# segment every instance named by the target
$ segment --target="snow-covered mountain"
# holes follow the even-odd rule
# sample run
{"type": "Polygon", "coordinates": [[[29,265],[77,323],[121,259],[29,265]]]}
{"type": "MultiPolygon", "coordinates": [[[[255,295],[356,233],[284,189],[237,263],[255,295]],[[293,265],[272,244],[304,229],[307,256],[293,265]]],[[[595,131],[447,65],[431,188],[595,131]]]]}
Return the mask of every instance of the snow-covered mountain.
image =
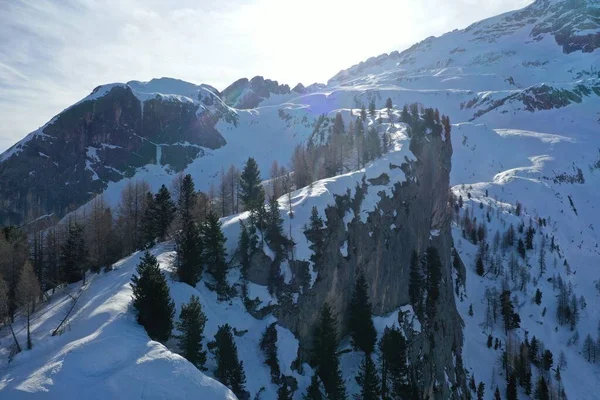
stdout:
{"type": "MultiPolygon", "coordinates": [[[[363,175],[372,180],[360,213],[344,212],[334,233],[338,252],[330,259],[351,269],[367,265],[378,330],[395,321],[394,309],[407,304],[404,269],[389,279],[387,265],[406,264],[415,239],[423,250],[429,242],[445,251],[449,290],[456,286],[456,307],[465,324],[461,334],[443,332],[442,339],[452,351],[437,350],[442,370],[433,372],[431,386],[444,388],[429,394],[440,399],[463,376],[442,369],[456,364],[456,354],[461,354],[466,373],[485,383],[487,400],[497,387],[504,396],[506,375],[498,360],[508,345],[536,336],[554,355],[554,368],[562,351],[566,360],[561,383],[570,398],[595,399],[600,389],[598,366],[585,360],[580,343],[573,344],[574,331],[557,323],[557,277],[583,299],[577,331],[582,340],[588,333],[595,337],[599,319],[600,213],[600,104],[600,2],[593,0],[538,0],[526,8],[494,17],[436,38],[430,37],[406,50],[381,55],[339,72],[324,85],[288,87],[259,77],[235,82],[221,93],[212,87],[163,78],[146,82],[103,85],[0,156],[0,224],[19,223],[50,214],[62,217],[102,191],[113,205],[129,179],[147,179],[154,189],[171,182],[177,171],[192,174],[198,189],[206,190],[219,179],[221,169],[233,164],[239,167],[251,155],[266,172],[274,160],[287,165],[296,146],[313,138],[319,116],[342,113],[345,122],[374,100],[383,123],[369,117],[370,124],[395,135],[395,150],[362,170],[322,181],[293,193],[295,237],[298,241],[297,260],[309,260],[310,252],[302,230],[313,204],[323,212],[348,190],[355,195],[363,175]],[[414,232],[390,211],[405,205],[393,203],[388,206],[379,198],[378,179],[384,172],[392,180],[380,188],[392,199],[396,183],[410,187],[411,178],[391,166],[432,159],[416,150],[409,151],[404,124],[394,121],[403,105],[415,102],[438,109],[452,120],[450,187],[464,202],[450,225],[435,224],[431,211],[447,212],[435,202],[446,188],[431,189],[433,204],[427,203],[425,190],[404,203],[425,205],[420,227],[414,232]],[[504,273],[475,274],[478,247],[466,237],[465,215],[476,226],[482,224],[491,249],[495,233],[501,237],[511,226],[535,227],[533,246],[519,260],[515,278],[509,269],[513,248],[485,256],[486,271],[500,264],[504,273]],[[486,292],[510,288],[522,325],[510,338],[504,333],[501,315],[496,324],[485,324],[487,309],[486,292]],[[369,211],[387,209],[378,221],[395,225],[373,236],[369,211]],[[465,270],[450,270],[450,234],[465,270]],[[396,240],[390,251],[396,260],[375,257],[386,240],[396,240]],[[360,262],[352,261],[352,241],[367,254],[360,262]],[[546,241],[546,272],[540,272],[540,247],[546,241]],[[490,334],[502,342],[500,350],[489,349],[486,342],[490,334]],[[389,96],[396,108],[391,118],[382,106],[389,96]],[[537,288],[543,293],[540,306],[531,300],[537,288]]],[[[275,398],[276,389],[257,349],[258,337],[268,322],[279,319],[281,367],[298,380],[297,400],[310,380],[309,366],[302,374],[290,366],[308,333],[303,328],[323,298],[343,308],[354,273],[323,272],[323,280],[310,297],[297,297],[298,314],[276,313],[261,321],[247,315],[240,304],[222,305],[200,284],[204,308],[209,310],[209,337],[224,320],[253,333],[237,338],[245,365],[253,365],[248,387],[253,397],[264,386],[264,399],[275,398]]],[[[42,322],[35,329],[42,344],[30,354],[46,351],[42,363],[21,355],[0,371],[0,392],[17,393],[31,387],[53,399],[57,387],[68,384],[69,374],[61,374],[58,365],[76,372],[80,364],[68,357],[70,347],[107,325],[124,324],[137,335],[135,347],[147,341],[127,310],[127,300],[121,302],[117,318],[91,319],[108,305],[85,306],[71,322],[72,331],[53,342],[42,322]]],[[[203,374],[179,366],[183,361],[151,342],[153,357],[132,354],[120,367],[126,374],[128,362],[147,358],[159,366],[154,372],[183,368],[194,388],[206,387],[203,374]]],[[[137,254],[111,274],[94,278],[86,292],[130,296],[124,286],[132,272],[137,254]]],[[[350,393],[357,391],[353,376],[362,358],[351,352],[343,355],[342,363],[350,393]]],[[[235,249],[241,215],[224,220],[229,252],[235,249]]],[[[194,289],[174,283],[170,285],[178,304],[187,300],[194,289]]],[[[276,302],[259,283],[250,288],[264,306],[276,302]]],[[[298,272],[289,264],[281,266],[287,283],[293,284],[298,272]]],[[[154,250],[168,270],[170,249],[165,245],[154,250]]],[[[123,373],[103,370],[89,377],[94,382],[123,373]]],[[[454,297],[447,300],[448,319],[454,314],[454,297]]],[[[289,197],[281,198],[282,212],[287,209],[289,197]]],[[[118,396],[110,387],[103,397],[118,396]]],[[[521,387],[518,398],[528,398],[521,387]]],[[[453,397],[467,396],[458,389],[453,397]]],[[[423,170],[415,175],[425,181],[423,170]]]]}

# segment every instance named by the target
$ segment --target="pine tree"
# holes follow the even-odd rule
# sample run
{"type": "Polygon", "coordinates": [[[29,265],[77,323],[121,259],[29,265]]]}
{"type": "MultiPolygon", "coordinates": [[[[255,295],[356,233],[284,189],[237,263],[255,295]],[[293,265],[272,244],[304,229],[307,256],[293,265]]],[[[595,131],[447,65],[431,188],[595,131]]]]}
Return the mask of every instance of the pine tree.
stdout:
{"type": "Polygon", "coordinates": [[[361,106],[360,117],[363,122],[366,121],[367,116],[367,112],[364,105],[361,106]]]}
{"type": "Polygon", "coordinates": [[[349,329],[353,346],[366,354],[370,354],[374,350],[377,334],[372,319],[372,310],[370,301],[368,295],[368,286],[366,280],[361,270],[356,280],[349,308],[349,329]]]}
{"type": "Polygon", "coordinates": [[[483,400],[484,398],[485,388],[485,384],[482,382],[480,382],[477,388],[477,400],[483,400]]]}
{"type": "Polygon", "coordinates": [[[417,312],[420,313],[422,309],[422,296],[423,278],[418,254],[416,250],[412,251],[410,263],[409,282],[409,295],[411,303],[417,312]]]}
{"type": "Polygon", "coordinates": [[[281,254],[284,250],[284,240],[285,238],[283,234],[283,220],[280,213],[278,200],[273,196],[269,201],[269,206],[266,221],[266,229],[265,238],[270,247],[278,254],[281,254]]]}
{"type": "Polygon", "coordinates": [[[303,395],[303,399],[306,400],[325,400],[325,399],[321,392],[319,379],[317,373],[316,373],[312,376],[310,385],[307,387],[307,391],[305,395],[303,395]]]}
{"type": "Polygon", "coordinates": [[[274,383],[279,383],[281,377],[281,373],[277,356],[277,342],[278,338],[276,326],[276,323],[272,323],[265,329],[260,342],[260,348],[265,357],[265,364],[269,365],[271,376],[271,381],[274,383]]]}
{"type": "Polygon", "coordinates": [[[337,329],[337,322],[328,304],[324,303],[318,323],[315,331],[313,359],[316,365],[316,370],[323,384],[329,400],[341,400],[346,398],[346,391],[341,373],[337,351],[338,346],[337,329]]]}
{"type": "Polygon", "coordinates": [[[492,348],[493,342],[493,338],[491,334],[489,334],[488,337],[487,342],[487,346],[488,348],[492,348]]]}
{"type": "Polygon", "coordinates": [[[500,391],[498,387],[496,387],[496,390],[494,394],[494,400],[502,400],[501,397],[500,391]]]}
{"type": "Polygon", "coordinates": [[[410,114],[408,108],[409,107],[405,104],[403,107],[400,118],[401,121],[405,123],[410,123],[410,114]]]}
{"type": "Polygon", "coordinates": [[[380,381],[375,364],[369,354],[365,354],[365,357],[360,366],[359,372],[355,378],[360,388],[360,400],[379,400],[381,397],[380,381]]]}
{"type": "Polygon", "coordinates": [[[535,298],[535,303],[540,306],[542,298],[542,293],[539,288],[536,289],[535,298]]]}
{"type": "Polygon", "coordinates": [[[131,286],[133,290],[133,306],[138,311],[137,320],[146,330],[150,338],[164,343],[169,339],[173,326],[173,319],[175,311],[175,306],[170,296],[167,282],[159,267],[157,259],[152,255],[147,250],[136,269],[138,275],[133,275],[131,281],[131,286]]]}
{"type": "Polygon", "coordinates": [[[393,108],[393,104],[392,99],[388,97],[386,100],[385,107],[389,110],[391,110],[393,108]]]}
{"type": "Polygon", "coordinates": [[[247,289],[248,269],[250,268],[251,256],[255,249],[257,240],[256,236],[253,232],[253,227],[247,227],[243,221],[240,221],[240,233],[238,241],[238,250],[237,248],[238,259],[241,265],[242,295],[244,299],[247,297],[247,289]]]}
{"type": "Polygon", "coordinates": [[[152,213],[154,218],[153,221],[155,233],[159,240],[165,240],[170,226],[173,221],[175,216],[176,208],[169,191],[164,184],[163,184],[155,196],[152,206],[153,208],[152,213]]]}
{"type": "Polygon", "coordinates": [[[83,279],[83,284],[85,284],[85,275],[87,268],[87,253],[84,240],[83,227],[77,223],[74,223],[69,226],[67,239],[61,248],[61,261],[62,279],[68,283],[73,283],[83,279]]]}
{"type": "Polygon", "coordinates": [[[546,380],[543,375],[541,375],[536,386],[535,395],[535,399],[538,400],[550,400],[550,395],[547,381],[546,380]]]}
{"type": "Polygon", "coordinates": [[[216,215],[210,211],[203,226],[204,247],[203,258],[205,263],[208,267],[208,271],[213,275],[217,283],[217,292],[222,299],[227,298],[229,293],[229,289],[227,281],[228,266],[226,260],[225,237],[221,229],[221,223],[216,215]]]}
{"type": "Polygon", "coordinates": [[[517,385],[517,380],[514,374],[512,373],[511,373],[507,375],[506,400],[518,400],[517,385]]]}
{"type": "Polygon", "coordinates": [[[248,158],[240,177],[240,186],[241,190],[240,197],[246,210],[255,211],[264,206],[265,197],[265,193],[261,183],[260,171],[256,162],[253,158],[248,158]]]}
{"type": "Polygon", "coordinates": [[[179,346],[183,356],[200,370],[205,371],[206,353],[203,349],[202,342],[205,325],[207,320],[197,296],[192,295],[188,304],[183,304],[181,310],[179,317],[180,321],[176,323],[177,329],[182,333],[178,336],[179,346]]]}
{"type": "Polygon", "coordinates": [[[592,361],[595,355],[596,350],[594,341],[591,336],[590,334],[587,334],[584,340],[583,345],[583,354],[587,361],[590,362],[592,361]]]}
{"type": "Polygon", "coordinates": [[[277,400],[292,400],[292,395],[290,391],[286,382],[283,382],[281,386],[279,388],[277,392],[277,400]]]}
{"type": "Polygon", "coordinates": [[[409,381],[409,369],[406,360],[407,356],[406,349],[406,340],[401,332],[396,327],[386,328],[379,343],[379,347],[381,355],[381,386],[383,399],[392,398],[410,398],[412,394],[412,388],[409,381]]]}
{"type": "Polygon", "coordinates": [[[483,262],[482,255],[480,254],[478,254],[476,262],[476,271],[477,275],[482,276],[485,274],[485,270],[483,262]]]}
{"type": "Polygon", "coordinates": [[[358,117],[355,124],[355,140],[354,140],[356,148],[357,160],[357,164],[356,169],[360,168],[365,162],[362,158],[364,152],[365,143],[363,123],[358,117]],[[363,160],[361,164],[361,159],[363,160]]]}
{"type": "Polygon", "coordinates": [[[504,321],[505,329],[505,333],[508,334],[508,331],[518,328],[520,325],[520,318],[518,314],[514,312],[514,307],[510,298],[511,292],[507,290],[502,292],[500,302],[501,300],[501,311],[504,321]]]}
{"type": "Polygon", "coordinates": [[[243,362],[238,359],[237,347],[234,341],[231,327],[227,324],[219,327],[215,337],[216,348],[215,353],[217,365],[215,376],[220,382],[231,389],[238,398],[244,398],[246,378],[243,367],[243,362]]]}
{"type": "Polygon", "coordinates": [[[372,99],[369,103],[369,115],[373,118],[375,117],[376,107],[375,101],[372,99]]]}
{"type": "Polygon", "coordinates": [[[526,253],[526,251],[523,240],[519,238],[517,250],[522,259],[525,259],[526,253]]]}
{"type": "Polygon", "coordinates": [[[180,189],[178,205],[178,217],[181,225],[181,229],[176,236],[176,252],[177,256],[176,260],[177,272],[180,281],[188,284],[193,287],[197,284],[201,277],[203,268],[202,261],[202,243],[199,229],[192,216],[196,201],[196,195],[193,180],[189,174],[183,178],[180,189]]]}
{"type": "Polygon", "coordinates": [[[437,301],[439,297],[439,286],[441,279],[441,274],[442,266],[438,251],[435,247],[431,246],[426,250],[427,278],[428,283],[427,304],[427,314],[432,322],[435,318],[437,306],[437,301]]]}
{"type": "Polygon", "coordinates": [[[312,251],[310,258],[317,270],[319,268],[325,249],[325,232],[323,219],[319,215],[317,207],[313,206],[311,210],[310,225],[305,229],[304,233],[306,237],[312,244],[308,246],[312,251]]]}

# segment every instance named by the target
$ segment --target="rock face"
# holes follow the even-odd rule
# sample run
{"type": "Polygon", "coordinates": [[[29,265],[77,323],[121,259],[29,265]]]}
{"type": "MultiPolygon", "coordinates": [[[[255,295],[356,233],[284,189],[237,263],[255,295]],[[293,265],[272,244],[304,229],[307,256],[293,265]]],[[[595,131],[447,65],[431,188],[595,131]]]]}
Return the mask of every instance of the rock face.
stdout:
{"type": "Polygon", "coordinates": [[[440,137],[428,136],[426,140],[412,139],[411,148],[418,160],[400,166],[390,165],[390,168],[402,168],[408,180],[396,185],[391,198],[380,192],[381,201],[364,223],[356,216],[345,226],[344,217],[347,213],[359,215],[361,198],[365,191],[378,191],[377,182],[364,182],[352,195],[338,196],[335,205],[325,209],[327,227],[325,256],[318,270],[318,278],[311,289],[300,295],[296,305],[279,309],[279,322],[294,332],[299,339],[302,349],[301,358],[307,359],[312,343],[313,328],[322,304],[328,302],[337,315],[342,336],[347,335],[348,311],[353,286],[359,270],[364,271],[369,287],[375,315],[385,315],[409,303],[409,263],[413,250],[423,253],[428,246],[436,246],[443,263],[442,281],[436,319],[434,326],[423,325],[422,330],[411,339],[410,358],[422,374],[420,385],[423,389],[424,398],[462,398],[458,389],[465,382],[463,370],[459,367],[462,347],[462,321],[455,307],[451,273],[451,257],[452,241],[450,232],[451,212],[448,203],[449,176],[452,150],[451,145],[440,137]],[[347,241],[347,257],[340,251],[347,241]],[[431,337],[435,345],[435,352],[431,348],[431,337]]]}
{"type": "Polygon", "coordinates": [[[265,79],[261,76],[256,76],[250,80],[243,78],[238,80],[222,91],[222,97],[226,104],[239,109],[248,109],[255,108],[263,100],[270,97],[273,94],[286,94],[290,93],[290,87],[286,84],[279,85],[277,81],[265,79]]]}
{"type": "MultiPolygon", "coordinates": [[[[125,177],[134,175],[136,169],[151,164],[166,166],[172,171],[180,171],[194,159],[203,154],[203,148],[215,149],[224,145],[225,141],[215,127],[218,120],[225,116],[225,112],[214,107],[210,109],[198,101],[185,100],[157,94],[151,98],[142,99],[126,84],[96,88],[89,97],[69,108],[3,155],[0,165],[0,225],[21,223],[43,215],[55,213],[60,216],[78,207],[106,188],[108,182],[115,182],[125,177]]],[[[210,92],[204,92],[205,104],[211,96],[210,92]]]]}

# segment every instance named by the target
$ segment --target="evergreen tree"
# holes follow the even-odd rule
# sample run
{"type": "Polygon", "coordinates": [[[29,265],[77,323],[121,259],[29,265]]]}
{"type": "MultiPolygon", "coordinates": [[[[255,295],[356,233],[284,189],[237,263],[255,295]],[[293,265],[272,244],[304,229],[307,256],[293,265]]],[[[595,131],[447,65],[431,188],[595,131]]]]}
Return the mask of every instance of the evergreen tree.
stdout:
{"type": "Polygon", "coordinates": [[[507,335],[509,331],[520,327],[520,318],[518,314],[514,312],[514,307],[510,298],[511,292],[507,290],[502,292],[500,300],[501,304],[501,311],[504,321],[505,328],[505,332],[507,335]]]}
{"type": "Polygon", "coordinates": [[[373,118],[375,117],[376,107],[375,101],[372,99],[369,103],[369,115],[373,118]]]}
{"type": "Polygon", "coordinates": [[[477,388],[477,400],[483,400],[484,398],[485,388],[485,384],[482,382],[480,382],[477,388]]]}
{"type": "Polygon", "coordinates": [[[477,275],[482,276],[485,274],[485,271],[482,256],[481,254],[478,254],[476,262],[476,271],[477,275]]]}
{"type": "Polygon", "coordinates": [[[257,163],[253,158],[248,158],[240,177],[240,186],[241,190],[240,197],[246,210],[255,211],[264,206],[265,197],[265,193],[261,183],[262,181],[257,163]]]}
{"type": "Polygon", "coordinates": [[[184,282],[194,287],[197,284],[201,277],[203,267],[202,262],[202,245],[200,231],[195,222],[192,215],[196,200],[195,190],[193,180],[189,174],[183,178],[180,190],[178,205],[178,217],[181,225],[181,229],[176,236],[176,252],[177,256],[176,260],[177,272],[180,281],[184,282]]]}
{"type": "Polygon", "coordinates": [[[517,385],[517,380],[514,374],[510,372],[507,376],[506,396],[506,400],[518,400],[517,385]]]}
{"type": "Polygon", "coordinates": [[[385,107],[389,110],[391,110],[393,108],[393,104],[392,99],[388,97],[386,100],[385,107]]]}
{"type": "Polygon", "coordinates": [[[550,400],[550,395],[547,381],[546,380],[543,375],[541,375],[536,386],[535,395],[535,399],[538,400],[550,400]]]}
{"type": "Polygon", "coordinates": [[[271,381],[276,384],[280,382],[281,373],[277,356],[277,342],[278,338],[276,326],[276,323],[271,323],[266,329],[262,336],[260,343],[260,348],[265,357],[265,364],[269,365],[271,376],[271,381]]]}
{"type": "Polygon", "coordinates": [[[320,216],[317,207],[313,206],[311,210],[310,225],[305,229],[304,233],[306,237],[312,244],[308,246],[312,251],[310,259],[318,270],[325,250],[325,233],[323,220],[320,216]]]}
{"type": "Polygon", "coordinates": [[[290,391],[286,382],[283,382],[281,386],[279,388],[277,394],[277,400],[292,400],[292,395],[290,391]]]}
{"type": "Polygon", "coordinates": [[[204,330],[206,322],[206,317],[202,310],[201,305],[197,296],[192,295],[188,304],[183,304],[181,310],[179,317],[180,321],[176,323],[177,329],[182,333],[178,336],[179,346],[183,356],[200,370],[205,371],[206,353],[203,349],[202,343],[204,330]]]}
{"type": "Polygon", "coordinates": [[[412,388],[409,381],[409,370],[406,359],[407,357],[406,340],[401,332],[395,327],[390,328],[386,328],[379,343],[381,367],[381,390],[383,399],[392,398],[410,398],[412,394],[412,388]]]}
{"type": "Polygon", "coordinates": [[[543,370],[548,371],[552,368],[553,364],[553,356],[552,352],[548,349],[547,349],[543,351],[542,361],[542,365],[541,365],[543,370]]]}
{"type": "Polygon", "coordinates": [[[523,240],[519,238],[517,250],[522,259],[525,259],[526,253],[526,251],[523,240]]]}
{"type": "Polygon", "coordinates": [[[428,286],[427,303],[427,312],[431,322],[435,319],[437,303],[439,296],[439,286],[441,279],[441,274],[442,266],[438,251],[435,247],[431,246],[426,251],[427,275],[428,286]]]}
{"type": "Polygon", "coordinates": [[[228,266],[226,260],[225,237],[221,229],[221,223],[215,213],[210,212],[203,226],[203,237],[204,247],[203,258],[205,263],[208,267],[208,271],[213,275],[217,283],[217,292],[220,298],[224,299],[228,297],[229,291],[227,280],[228,266]]]}
{"type": "Polygon", "coordinates": [[[247,298],[247,287],[248,271],[251,261],[251,256],[256,247],[257,239],[252,226],[248,227],[246,225],[243,221],[240,221],[240,235],[238,241],[238,247],[237,251],[238,255],[238,259],[241,265],[242,291],[242,297],[247,298]]]}
{"type": "Polygon", "coordinates": [[[405,123],[410,123],[410,114],[408,108],[409,107],[405,104],[403,107],[400,118],[401,121],[405,123]]]}
{"type": "Polygon", "coordinates": [[[83,284],[85,284],[85,273],[87,269],[87,253],[85,245],[83,227],[77,223],[74,223],[69,225],[68,236],[65,242],[61,247],[61,259],[62,279],[68,283],[73,283],[83,279],[83,284]]]}
{"type": "Polygon", "coordinates": [[[423,278],[418,254],[416,250],[413,250],[411,257],[410,263],[409,282],[409,296],[412,304],[417,312],[420,312],[422,309],[422,294],[423,278]]]}
{"type": "Polygon", "coordinates": [[[138,275],[133,275],[131,281],[131,286],[133,290],[133,306],[138,311],[137,320],[146,330],[150,338],[164,343],[169,339],[173,326],[173,319],[175,310],[175,306],[170,296],[168,286],[166,280],[159,267],[157,259],[152,255],[147,250],[136,269],[138,275]]]}
{"type": "Polygon", "coordinates": [[[535,299],[535,303],[538,305],[542,304],[541,303],[542,297],[542,293],[539,288],[537,290],[536,288],[535,299]]]}
{"type": "Polygon", "coordinates": [[[321,392],[319,379],[317,374],[316,373],[312,376],[310,385],[307,387],[307,391],[305,395],[303,395],[303,399],[306,400],[325,400],[325,399],[321,392]]]}
{"type": "Polygon", "coordinates": [[[496,387],[496,390],[494,394],[494,400],[502,400],[501,397],[500,391],[498,387],[496,387]]]}
{"type": "Polygon", "coordinates": [[[340,368],[338,354],[337,355],[338,341],[337,322],[328,304],[326,302],[322,308],[320,318],[317,326],[315,330],[314,349],[313,359],[316,365],[316,370],[326,391],[328,400],[341,400],[346,398],[346,392],[340,368]]]}
{"type": "Polygon", "coordinates": [[[367,116],[367,112],[364,105],[361,106],[360,117],[363,122],[366,121],[367,116]]]}
{"type": "Polygon", "coordinates": [[[487,346],[488,348],[492,348],[493,342],[493,338],[491,334],[489,334],[488,337],[487,342],[487,346]]]}
{"type": "Polygon", "coordinates": [[[277,253],[281,254],[284,250],[284,240],[285,238],[283,234],[283,220],[280,213],[278,200],[273,195],[269,202],[269,206],[266,221],[266,230],[265,237],[270,247],[277,253]]]}
{"type": "Polygon", "coordinates": [[[349,308],[349,328],[353,346],[369,355],[374,350],[377,334],[372,319],[372,307],[368,295],[368,286],[366,280],[362,271],[360,271],[355,284],[349,308]]]}
{"type": "Polygon", "coordinates": [[[381,394],[380,381],[375,364],[369,354],[365,354],[365,358],[361,364],[358,374],[355,378],[360,388],[360,400],[377,400],[381,399],[381,394]]]}
{"type": "Polygon", "coordinates": [[[153,222],[156,235],[160,241],[165,240],[170,226],[173,221],[175,216],[176,208],[169,191],[164,184],[163,184],[155,196],[153,204],[152,203],[153,209],[151,212],[154,218],[153,222]]]}
{"type": "Polygon", "coordinates": [[[215,373],[215,377],[226,386],[229,387],[238,398],[244,398],[246,378],[243,366],[243,362],[238,359],[237,347],[234,341],[231,327],[227,324],[219,327],[215,337],[216,350],[215,351],[217,366],[215,373]]]}

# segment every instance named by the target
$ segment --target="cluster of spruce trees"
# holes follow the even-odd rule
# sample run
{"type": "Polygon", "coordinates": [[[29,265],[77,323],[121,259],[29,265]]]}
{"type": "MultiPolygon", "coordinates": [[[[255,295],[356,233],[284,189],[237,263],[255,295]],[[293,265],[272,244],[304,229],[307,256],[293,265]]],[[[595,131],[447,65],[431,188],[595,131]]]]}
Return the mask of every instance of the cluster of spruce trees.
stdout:
{"type": "MultiPolygon", "coordinates": [[[[354,287],[348,311],[349,330],[352,344],[356,351],[361,351],[365,356],[355,379],[361,389],[357,398],[368,400],[387,399],[418,398],[417,386],[413,380],[407,358],[407,343],[404,333],[396,327],[386,328],[377,346],[377,334],[372,319],[372,308],[368,293],[368,285],[362,272],[359,271],[354,287]],[[379,350],[379,367],[374,361],[373,354],[379,350]]],[[[314,332],[312,360],[315,372],[304,398],[308,400],[347,399],[345,384],[341,371],[338,351],[339,341],[338,323],[329,304],[325,303],[322,307],[314,332]]],[[[399,314],[399,325],[403,326],[402,316],[399,314]]]]}
{"type": "MultiPolygon", "coordinates": [[[[178,322],[174,325],[175,305],[171,298],[167,281],[159,266],[157,259],[150,252],[146,251],[136,269],[136,274],[132,276],[131,285],[133,292],[133,305],[137,313],[137,320],[145,329],[151,339],[165,343],[171,338],[173,326],[177,328],[179,334],[175,337],[180,353],[199,369],[205,371],[205,365],[207,358],[207,352],[203,349],[204,330],[207,320],[198,297],[193,295],[187,304],[182,305],[178,322]]],[[[243,398],[246,392],[245,385],[246,380],[242,361],[238,359],[237,347],[234,340],[231,326],[227,324],[219,327],[214,339],[208,346],[214,354],[217,366],[214,372],[216,378],[233,391],[239,398],[243,398]]]]}

